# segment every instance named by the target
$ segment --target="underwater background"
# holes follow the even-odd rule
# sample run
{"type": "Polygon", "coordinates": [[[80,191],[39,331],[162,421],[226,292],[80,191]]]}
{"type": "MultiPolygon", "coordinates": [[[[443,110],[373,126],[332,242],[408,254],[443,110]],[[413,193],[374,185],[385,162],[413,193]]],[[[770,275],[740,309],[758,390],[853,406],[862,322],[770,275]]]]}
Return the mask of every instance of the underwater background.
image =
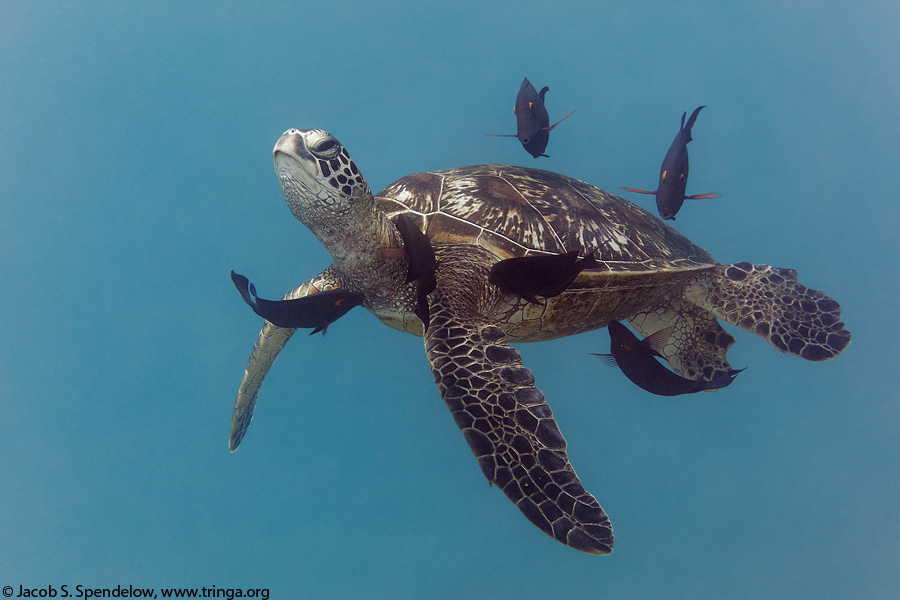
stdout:
{"type": "Polygon", "coordinates": [[[525,2],[194,2],[6,2],[0,25],[0,586],[174,587],[267,588],[273,598],[802,598],[900,598],[900,395],[897,384],[900,83],[900,6],[895,2],[525,2]],[[231,269],[248,276],[264,298],[276,298],[330,264],[314,235],[291,216],[274,175],[271,148],[286,128],[327,128],[345,145],[375,191],[407,173],[492,161],[554,170],[617,193],[655,212],[654,197],[618,192],[620,186],[652,189],[683,112],[705,105],[694,127],[688,193],[721,192],[721,200],[688,200],[672,225],[723,263],[746,261],[798,269],[800,282],[838,299],[854,342],[837,360],[814,364],[781,353],[750,333],[724,325],[738,339],[728,358],[742,373],[731,387],[712,393],[667,398],[650,395],[588,353],[610,351],[606,330],[520,348],[566,437],[571,463],[613,521],[617,546],[608,558],[581,554],[545,536],[486,480],[434,386],[420,339],[391,330],[360,308],[333,324],[325,337],[297,332],[262,388],[254,422],[238,452],[228,453],[227,440],[234,395],[261,322],[242,301],[228,276],[231,269]],[[546,158],[532,159],[515,139],[485,137],[486,133],[515,133],[515,93],[526,75],[546,96],[551,123],[576,109],[551,135],[546,158]]]}

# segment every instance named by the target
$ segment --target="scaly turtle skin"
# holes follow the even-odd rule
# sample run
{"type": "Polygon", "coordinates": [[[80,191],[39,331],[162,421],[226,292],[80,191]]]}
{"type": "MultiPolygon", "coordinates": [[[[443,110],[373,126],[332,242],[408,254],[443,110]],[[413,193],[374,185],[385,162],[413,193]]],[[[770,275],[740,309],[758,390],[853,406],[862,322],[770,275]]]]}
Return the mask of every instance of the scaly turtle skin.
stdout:
{"type": "MultiPolygon", "coordinates": [[[[548,340],[604,327],[612,320],[626,320],[644,336],[669,326],[673,331],[662,353],[674,370],[686,378],[710,380],[731,369],[725,354],[735,339],[717,324],[720,318],[759,335],[783,351],[811,360],[832,359],[850,343],[850,333],[843,329],[838,302],[797,283],[795,271],[745,263],[718,265],[708,253],[638,206],[579,181],[546,171],[499,165],[476,166],[405,176],[375,196],[341,144],[326,131],[291,129],[280,138],[274,149],[275,168],[291,212],[312,230],[334,259],[332,265],[285,296],[294,299],[336,286],[365,295],[364,307],[390,326],[422,337],[437,387],[490,483],[496,484],[536,526],[559,541],[581,551],[605,555],[613,550],[613,530],[602,507],[583,487],[569,462],[565,441],[532,374],[510,343],[548,340]],[[595,255],[600,265],[582,272],[565,292],[538,305],[504,292],[487,282],[491,267],[500,260],[527,255],[564,253],[572,250],[595,255]],[[430,239],[435,252],[437,288],[429,295],[431,322],[427,332],[415,314],[415,283],[406,282],[407,264],[398,230],[391,219],[407,214],[430,239]]],[[[263,379],[294,330],[265,323],[253,349],[236,399],[230,436],[230,449],[237,449],[249,425],[263,379]]]]}

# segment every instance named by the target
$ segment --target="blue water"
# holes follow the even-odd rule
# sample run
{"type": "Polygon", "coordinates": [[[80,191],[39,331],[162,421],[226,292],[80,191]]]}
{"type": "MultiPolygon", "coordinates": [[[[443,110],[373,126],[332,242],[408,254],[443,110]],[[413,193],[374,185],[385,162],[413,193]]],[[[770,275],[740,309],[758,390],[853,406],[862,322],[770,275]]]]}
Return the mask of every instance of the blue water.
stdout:
{"type": "MultiPolygon", "coordinates": [[[[900,11],[895,2],[728,3],[558,3],[524,2],[377,3],[186,3],[9,2],[0,21],[0,474],[0,586],[169,587],[268,588],[272,598],[548,598],[900,598],[900,397],[896,385],[898,269],[897,141],[900,137],[900,11]],[[290,215],[272,171],[271,148],[285,129],[327,128],[343,142],[375,190],[408,173],[488,161],[553,169],[612,191],[624,186],[652,189],[682,113],[707,104],[694,126],[688,193],[721,192],[721,200],[687,202],[673,225],[722,262],[748,261],[796,268],[802,282],[839,300],[855,342],[837,360],[816,365],[783,354],[735,327],[730,361],[748,369],[726,390],[677,398],[652,397],[588,354],[609,351],[606,331],[521,348],[566,437],[571,461],[615,525],[616,549],[610,557],[583,556],[542,534],[485,480],[435,388],[419,339],[392,331],[358,308],[320,336],[295,335],[266,382],[252,427],[238,453],[228,453],[227,437],[235,391],[260,323],[232,287],[229,270],[247,274],[265,297],[275,297],[323,269],[330,261],[311,233],[290,215]],[[514,96],[523,77],[545,86],[551,121],[578,110],[550,134],[549,158],[532,159],[515,140],[485,137],[484,133],[514,133],[514,96]]],[[[652,196],[628,197],[652,209],[652,196]]]]}

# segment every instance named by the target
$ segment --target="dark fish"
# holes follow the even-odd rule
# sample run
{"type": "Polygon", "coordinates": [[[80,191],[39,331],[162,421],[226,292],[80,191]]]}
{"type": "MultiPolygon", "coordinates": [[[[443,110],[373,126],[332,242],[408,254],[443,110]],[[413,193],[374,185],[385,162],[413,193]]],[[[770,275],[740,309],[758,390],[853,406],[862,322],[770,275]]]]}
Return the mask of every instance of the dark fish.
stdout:
{"type": "Polygon", "coordinates": [[[489,282],[501,288],[504,292],[516,294],[532,303],[541,304],[536,296],[547,298],[559,295],[569,287],[581,271],[598,265],[593,253],[579,260],[577,250],[558,255],[517,257],[503,260],[493,265],[489,277],[489,282]]]}
{"type": "Polygon", "coordinates": [[[322,331],[324,336],[328,326],[354,307],[363,304],[364,296],[359,293],[335,289],[317,292],[301,298],[275,301],[262,299],[257,296],[255,287],[247,278],[232,271],[231,274],[232,280],[244,300],[256,314],[277,326],[289,328],[314,328],[310,335],[322,331]]]}
{"type": "Polygon", "coordinates": [[[497,137],[517,137],[528,152],[535,158],[541,156],[548,157],[543,153],[549,141],[549,132],[576,111],[571,112],[551,126],[549,124],[549,116],[544,104],[544,96],[550,88],[546,86],[538,93],[526,77],[520,87],[517,97],[514,112],[517,118],[517,135],[486,134],[497,137]]]}
{"type": "Polygon", "coordinates": [[[417,281],[417,305],[414,312],[424,324],[426,332],[430,323],[429,305],[427,297],[436,287],[436,264],[435,255],[429,239],[418,227],[410,216],[406,214],[401,214],[395,219],[395,224],[403,240],[406,257],[408,261],[407,282],[417,281]]]}
{"type": "Polygon", "coordinates": [[[647,191],[630,188],[620,188],[626,191],[656,195],[658,211],[663,219],[675,220],[675,215],[681,207],[685,199],[709,199],[721,197],[719,193],[710,193],[686,196],[686,186],[689,168],[687,144],[692,140],[691,130],[700,110],[706,106],[699,106],[692,114],[685,125],[686,111],[682,116],[681,127],[666,155],[661,167],[657,191],[647,191]]]}
{"type": "Polygon", "coordinates": [[[725,387],[731,384],[737,374],[743,370],[731,370],[711,381],[700,380],[696,381],[682,377],[667,368],[655,358],[662,357],[658,350],[667,341],[671,334],[671,328],[666,328],[655,333],[642,340],[638,339],[626,326],[617,321],[611,321],[608,326],[611,339],[611,354],[594,354],[606,359],[609,363],[618,366],[631,381],[645,390],[658,395],[672,396],[725,387]]]}

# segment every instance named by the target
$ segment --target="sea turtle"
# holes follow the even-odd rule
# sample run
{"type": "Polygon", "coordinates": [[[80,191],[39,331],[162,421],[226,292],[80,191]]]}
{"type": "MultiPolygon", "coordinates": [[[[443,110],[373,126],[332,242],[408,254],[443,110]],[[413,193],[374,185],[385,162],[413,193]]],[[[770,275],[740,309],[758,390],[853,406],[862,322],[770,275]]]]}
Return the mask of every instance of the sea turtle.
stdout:
{"type": "MultiPolygon", "coordinates": [[[[291,212],[315,234],[334,259],[333,264],[286,295],[289,300],[336,287],[363,294],[363,306],[392,328],[424,337],[425,349],[438,389],[489,482],[498,486],[532,523],[557,540],[581,551],[603,555],[612,551],[613,535],[608,517],[593,496],[584,489],[569,462],[564,439],[533,376],[510,343],[542,341],[602,328],[613,320],[627,321],[644,336],[670,326],[672,331],[662,353],[671,367],[685,378],[711,380],[731,370],[725,354],[735,339],[717,323],[720,318],[761,336],[782,351],[816,361],[833,358],[851,342],[840,318],[840,304],[820,292],[798,284],[794,270],[742,263],[723,265],[656,217],[632,203],[580,181],[546,171],[503,165],[482,165],[408,175],[391,184],[375,196],[343,146],[328,131],[290,129],[281,136],[274,149],[275,170],[291,212]],[[502,290],[488,281],[492,265],[512,257],[559,254],[574,250],[595,256],[598,264],[581,272],[565,293],[534,303],[502,290]],[[428,296],[430,323],[426,331],[416,314],[416,283],[407,281],[407,257],[394,219],[406,214],[430,240],[436,261],[436,287],[428,296]]],[[[247,431],[263,379],[294,330],[265,322],[250,356],[234,407],[229,444],[235,451],[247,431]]]]}

